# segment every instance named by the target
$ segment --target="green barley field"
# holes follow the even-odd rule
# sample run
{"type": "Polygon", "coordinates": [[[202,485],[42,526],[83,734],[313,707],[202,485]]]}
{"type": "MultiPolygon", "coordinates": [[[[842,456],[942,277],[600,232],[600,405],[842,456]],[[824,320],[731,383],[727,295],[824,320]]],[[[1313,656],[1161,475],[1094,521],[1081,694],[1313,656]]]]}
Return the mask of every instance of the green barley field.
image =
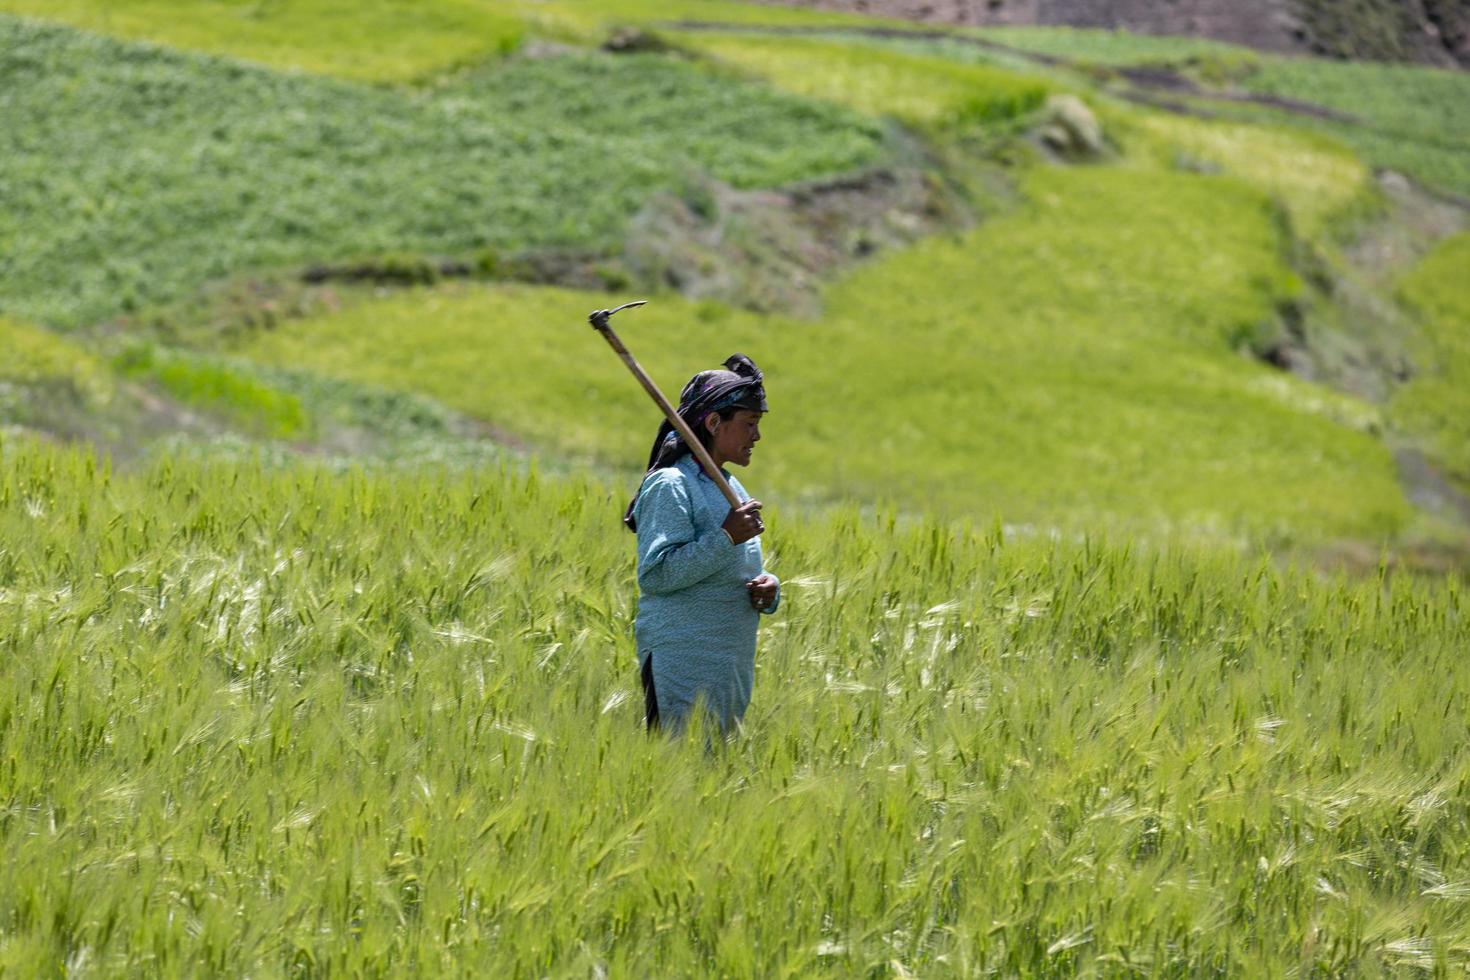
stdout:
{"type": "Polygon", "coordinates": [[[0,976],[1443,977],[1470,971],[1470,338],[1469,76],[1432,69],[1282,58],[1195,39],[1033,28],[894,38],[898,22],[723,0],[0,0],[0,976]],[[785,597],[760,634],[753,705],[738,736],[646,737],[634,647],[634,539],[619,523],[658,418],[585,317],[636,296],[652,301],[614,323],[666,392],[739,349],[766,369],[773,411],[744,483],[766,502],[765,554],[785,597]],[[1170,108],[1129,97],[1119,70],[1176,70],[1198,87],[1170,108]],[[1057,150],[1055,128],[1081,112],[1098,130],[1087,152],[1057,150]],[[1313,102],[1340,115],[1323,119],[1241,100],[1252,94],[1313,102]]]}
{"type": "Polygon", "coordinates": [[[650,741],[643,735],[630,638],[631,538],[617,523],[627,487],[506,468],[393,475],[171,459],[122,475],[82,453],[6,438],[0,487],[3,783],[0,964],[17,975],[205,972],[262,975],[461,973],[527,975],[1344,974],[1460,971],[1470,960],[1469,681],[1460,665],[1470,633],[1460,588],[1394,576],[1331,580],[1257,559],[1096,539],[1009,538],[1005,531],[839,511],[817,518],[775,510],[767,546],[788,598],[761,638],[756,697],[745,734],[731,744],[650,741]]]}

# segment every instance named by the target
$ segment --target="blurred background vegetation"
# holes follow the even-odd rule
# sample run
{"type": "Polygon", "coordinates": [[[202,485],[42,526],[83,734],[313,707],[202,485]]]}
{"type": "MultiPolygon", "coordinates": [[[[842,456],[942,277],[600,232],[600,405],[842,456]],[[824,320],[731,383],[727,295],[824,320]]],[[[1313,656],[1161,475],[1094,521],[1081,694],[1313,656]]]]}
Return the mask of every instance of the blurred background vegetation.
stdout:
{"type": "Polygon", "coordinates": [[[1470,222],[1470,84],[1460,71],[1273,55],[1208,39],[1055,28],[940,28],[812,10],[724,3],[443,3],[422,17],[395,1],[280,3],[5,3],[0,18],[11,148],[4,156],[0,309],[29,349],[49,342],[51,374],[7,381],[10,424],[67,436],[104,433],[124,455],[198,438],[313,453],[330,444],[369,451],[355,412],[301,391],[380,391],[380,398],[428,398],[493,449],[633,477],[652,417],[577,325],[585,311],[637,293],[656,302],[627,321],[628,338],[666,387],[740,346],[770,368],[776,400],[763,482],[771,495],[809,503],[857,500],[1052,529],[1106,526],[1319,549],[1451,554],[1464,547],[1470,467],[1459,393],[1466,368],[1463,235],[1470,222]],[[861,446],[843,435],[861,417],[861,446]],[[109,404],[110,424],[86,424],[109,404]]]}

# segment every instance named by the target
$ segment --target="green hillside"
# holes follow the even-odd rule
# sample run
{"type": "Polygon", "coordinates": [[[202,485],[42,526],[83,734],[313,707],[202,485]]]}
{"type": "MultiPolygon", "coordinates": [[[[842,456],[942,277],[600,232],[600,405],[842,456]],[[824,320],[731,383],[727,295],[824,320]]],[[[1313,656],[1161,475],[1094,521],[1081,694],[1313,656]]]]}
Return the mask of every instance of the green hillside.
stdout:
{"type": "Polygon", "coordinates": [[[1305,99],[1360,119],[1357,124],[1336,123],[1322,126],[1351,145],[1376,165],[1399,169],[1424,182],[1463,196],[1470,196],[1470,88],[1470,73],[1400,66],[1361,64],[1344,65],[1308,60],[1269,61],[1242,80],[1245,87],[1254,92],[1305,99]]]}
{"type": "Polygon", "coordinates": [[[0,68],[14,149],[0,158],[0,179],[11,189],[0,217],[0,312],[70,327],[171,300],[227,274],[408,251],[474,259],[486,249],[605,250],[618,240],[628,220],[656,192],[702,172],[738,187],[759,187],[845,172],[876,162],[884,152],[879,128],[838,109],[715,77],[670,59],[559,57],[515,62],[422,95],[262,71],[235,63],[126,44],[0,15],[0,68]]]}
{"type": "Polygon", "coordinates": [[[599,41],[611,26],[651,21],[674,15],[704,20],[816,25],[852,22],[852,18],[826,16],[788,8],[756,8],[727,0],[618,0],[587,3],[582,0],[437,0],[431,5],[392,0],[294,0],[288,3],[247,0],[0,0],[0,10],[65,23],[88,31],[245,60],[278,69],[324,75],[364,82],[415,82],[507,55],[529,40],[547,36],[564,40],[599,41]]]}
{"type": "MultiPolygon", "coordinates": [[[[5,216],[11,233],[1,305],[13,314],[74,329],[124,313],[145,324],[164,303],[174,330],[218,347],[188,323],[200,287],[243,275],[279,276],[308,265],[429,268],[444,255],[481,278],[493,278],[514,254],[602,255],[605,284],[632,282],[619,250],[634,215],[671,191],[711,225],[712,250],[685,263],[721,263],[729,203],[697,184],[754,190],[888,166],[900,151],[887,131],[897,121],[930,145],[932,178],[962,187],[982,219],[975,229],[860,265],[823,290],[818,316],[762,315],[667,296],[630,324],[640,350],[670,388],[690,366],[745,347],[801,398],[799,411],[770,425],[783,449],[765,460],[767,487],[794,502],[862,498],[1046,526],[1115,528],[1275,540],[1393,539],[1415,524],[1396,477],[1378,407],[1296,381],[1239,355],[1277,343],[1284,309],[1314,301],[1293,255],[1324,244],[1338,220],[1370,201],[1367,169],[1342,145],[1296,129],[1180,118],[1090,96],[1113,151],[1103,165],[1060,167],[1039,157],[1025,134],[1075,81],[986,64],[955,64],[962,46],[877,47],[869,41],[684,31],[669,37],[685,54],[512,56],[419,92],[288,75],[8,18],[23,150],[4,164],[21,193],[5,216]],[[842,437],[853,410],[873,412],[857,452],[842,437]]],[[[457,284],[429,293],[330,298],[304,319],[269,314],[228,352],[405,397],[429,396],[535,451],[626,471],[642,457],[649,413],[594,350],[571,358],[562,336],[606,295],[457,284]]],[[[295,382],[271,382],[239,360],[156,347],[120,354],[123,372],[255,439],[320,439],[295,382]]],[[[1455,455],[1454,435],[1433,444],[1440,459],[1455,455]]]]}
{"type": "MultiPolygon", "coordinates": [[[[733,350],[761,353],[774,400],[766,445],[758,449],[761,482],[795,499],[875,499],[1010,520],[1231,534],[1242,531],[1321,536],[1390,534],[1408,518],[1387,454],[1369,433],[1376,415],[1370,407],[1293,381],[1235,354],[1235,346],[1272,318],[1273,305],[1293,288],[1277,265],[1279,247],[1267,202],[1239,183],[1185,175],[1097,169],[1038,173],[1027,191],[1039,202],[954,240],[935,240],[865,267],[830,289],[821,321],[800,323],[665,299],[628,317],[619,328],[666,389],[677,389],[689,364],[718,363],[733,350]],[[1073,229],[1066,242],[1052,237],[1062,219],[1073,229]],[[1114,232],[1127,215],[1127,236],[1114,232]]],[[[586,312],[614,298],[556,290],[450,287],[362,305],[260,334],[242,352],[272,363],[302,365],[335,376],[420,391],[519,435],[545,452],[580,455],[627,469],[642,463],[656,420],[629,377],[610,370],[601,342],[584,324],[586,312]]]]}
{"type": "Polygon", "coordinates": [[[1461,481],[1470,486],[1470,274],[1470,235],[1463,234],[1445,241],[1402,280],[1399,288],[1404,301],[1421,314],[1427,329],[1417,351],[1420,373],[1400,390],[1393,407],[1409,429],[1432,441],[1435,452],[1461,481]]]}
{"type": "Polygon", "coordinates": [[[463,64],[473,63],[514,50],[525,36],[524,19],[504,5],[467,0],[443,0],[429,6],[386,0],[299,0],[289,3],[262,3],[237,0],[124,0],[115,3],[92,0],[4,0],[0,8],[12,13],[59,21],[94,32],[238,58],[289,71],[297,70],[365,81],[407,81],[463,64]]]}
{"type": "Polygon", "coordinates": [[[0,430],[15,429],[62,436],[107,440],[118,433],[118,426],[126,427],[134,406],[105,361],[83,347],[47,331],[0,316],[0,430]]]}
{"type": "Polygon", "coordinates": [[[0,319],[0,337],[7,355],[0,362],[0,379],[11,385],[35,385],[55,382],[70,385],[81,391],[97,395],[104,395],[109,387],[105,368],[88,352],[74,343],[40,329],[23,325],[7,319],[0,319]]]}
{"type": "Polygon", "coordinates": [[[1035,78],[981,66],[957,66],[942,60],[896,52],[877,54],[867,46],[830,40],[693,33],[678,36],[680,43],[788,90],[850,105],[864,112],[892,117],[932,133],[1011,119],[1041,105],[1050,86],[1035,78]]]}
{"type": "MultiPolygon", "coordinates": [[[[1274,57],[1238,47],[1198,39],[1144,37],[1123,32],[1060,29],[1010,28],[976,32],[988,40],[1092,70],[1113,71],[1137,67],[1179,71],[1191,85],[1201,85],[1205,94],[1254,95],[1299,102],[1297,111],[1273,111],[1263,106],[1248,114],[1275,122],[1316,129],[1349,144],[1374,166],[1395,168],[1431,186],[1463,196],[1470,194],[1470,73],[1425,67],[1294,57],[1274,57]]],[[[951,57],[994,60],[997,54],[953,44],[933,46],[951,57]]],[[[1212,114],[1243,112],[1244,106],[1210,101],[1200,106],[1212,114]]],[[[1161,92],[1169,101],[1179,101],[1180,90],[1161,92]]]]}

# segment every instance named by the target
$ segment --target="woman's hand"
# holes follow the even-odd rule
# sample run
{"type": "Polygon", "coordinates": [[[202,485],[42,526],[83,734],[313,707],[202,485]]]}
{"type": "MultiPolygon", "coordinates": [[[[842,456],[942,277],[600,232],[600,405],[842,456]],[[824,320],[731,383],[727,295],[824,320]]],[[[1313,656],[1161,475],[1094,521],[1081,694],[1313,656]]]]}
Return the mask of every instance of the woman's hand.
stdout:
{"type": "Polygon", "coordinates": [[[722,525],[722,527],[734,544],[738,545],[760,535],[765,529],[759,513],[763,505],[757,500],[750,500],[730,510],[722,525]]]}
{"type": "Polygon", "coordinates": [[[766,611],[774,604],[778,589],[778,580],[770,574],[764,573],[756,578],[746,583],[750,596],[752,606],[758,611],[766,611]]]}

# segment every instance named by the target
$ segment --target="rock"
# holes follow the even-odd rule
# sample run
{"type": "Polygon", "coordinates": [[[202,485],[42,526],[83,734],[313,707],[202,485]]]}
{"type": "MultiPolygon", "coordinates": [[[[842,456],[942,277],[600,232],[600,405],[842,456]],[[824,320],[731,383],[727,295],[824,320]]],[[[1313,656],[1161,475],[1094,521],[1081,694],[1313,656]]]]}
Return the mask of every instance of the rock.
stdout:
{"type": "Polygon", "coordinates": [[[1378,173],[1377,180],[1381,189],[1387,193],[1396,197],[1400,197],[1409,194],[1412,188],[1407,177],[1396,171],[1384,169],[1378,173]]]}
{"type": "Polygon", "coordinates": [[[613,29],[601,46],[604,51],[615,54],[656,53],[667,52],[668,44],[655,33],[635,27],[620,26],[613,29]]]}
{"type": "Polygon", "coordinates": [[[1060,94],[1050,96],[1044,105],[1045,121],[1039,131],[1040,138],[1053,152],[1070,159],[1096,159],[1106,153],[1106,145],[1101,126],[1092,111],[1077,96],[1060,94]]]}

